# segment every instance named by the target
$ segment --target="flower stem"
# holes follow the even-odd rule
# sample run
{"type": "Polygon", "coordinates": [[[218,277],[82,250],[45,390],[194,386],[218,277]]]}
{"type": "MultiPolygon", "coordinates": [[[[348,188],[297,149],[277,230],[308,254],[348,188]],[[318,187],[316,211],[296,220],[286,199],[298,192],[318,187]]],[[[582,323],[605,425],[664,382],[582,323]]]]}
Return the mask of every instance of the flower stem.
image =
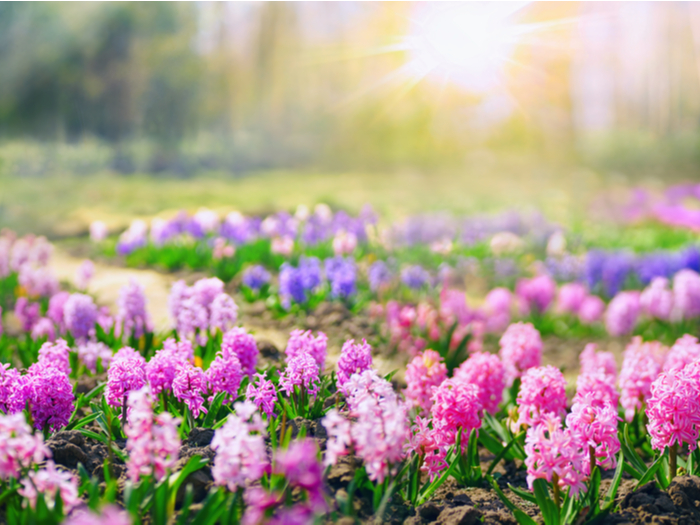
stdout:
{"type": "Polygon", "coordinates": [[[674,443],[670,448],[669,453],[669,481],[673,480],[677,473],[677,455],[678,443],[674,443]]]}
{"type": "Polygon", "coordinates": [[[593,469],[595,468],[596,464],[595,448],[593,446],[589,446],[589,459],[590,465],[589,474],[592,475],[593,473],[593,469]]]}
{"type": "Polygon", "coordinates": [[[560,492],[559,483],[558,485],[559,479],[557,474],[553,474],[552,482],[553,488],[554,500],[557,507],[558,508],[560,508],[561,497],[560,492]]]}
{"type": "MultiPolygon", "coordinates": [[[[121,417],[122,423],[122,429],[126,429],[125,428],[127,424],[127,396],[123,396],[122,415],[122,419],[121,417]]],[[[111,433],[111,428],[110,431],[111,433]]]]}

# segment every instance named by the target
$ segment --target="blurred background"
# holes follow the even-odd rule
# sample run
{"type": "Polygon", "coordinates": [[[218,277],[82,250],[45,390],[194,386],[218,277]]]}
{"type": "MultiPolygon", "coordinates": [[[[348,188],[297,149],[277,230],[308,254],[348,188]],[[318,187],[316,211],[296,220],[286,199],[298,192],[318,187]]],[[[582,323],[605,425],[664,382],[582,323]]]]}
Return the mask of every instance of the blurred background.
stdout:
{"type": "Polygon", "coordinates": [[[585,3],[413,3],[210,2],[194,3],[4,3],[0,3],[0,225],[55,236],[82,234],[91,220],[101,218],[116,226],[169,209],[208,207],[259,213],[320,202],[356,211],[367,201],[386,216],[434,210],[464,212],[535,206],[559,221],[571,220],[599,195],[638,185],[654,188],[697,178],[700,165],[700,5],[693,3],[585,3]]]}

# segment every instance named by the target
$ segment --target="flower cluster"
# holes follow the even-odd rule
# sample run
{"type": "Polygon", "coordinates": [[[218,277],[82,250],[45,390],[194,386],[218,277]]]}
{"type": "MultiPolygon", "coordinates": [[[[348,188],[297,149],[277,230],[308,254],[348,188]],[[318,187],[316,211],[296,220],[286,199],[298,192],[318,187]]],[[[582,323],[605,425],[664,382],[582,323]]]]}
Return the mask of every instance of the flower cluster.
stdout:
{"type": "Polygon", "coordinates": [[[454,377],[456,380],[477,385],[479,388],[479,399],[485,412],[495,414],[498,410],[498,405],[501,403],[505,386],[505,366],[497,355],[483,352],[479,352],[472,355],[455,370],[454,377]]]}
{"type": "Polygon", "coordinates": [[[418,412],[424,415],[430,412],[432,404],[433,389],[441,384],[447,377],[447,368],[438,352],[431,350],[425,350],[422,355],[417,356],[408,364],[405,375],[405,379],[407,387],[404,391],[408,406],[418,408],[418,412]]]}
{"type": "Polygon", "coordinates": [[[316,396],[320,387],[319,368],[317,363],[311,355],[302,352],[288,360],[287,365],[280,375],[279,386],[280,390],[285,392],[287,396],[291,396],[295,393],[295,389],[299,388],[300,393],[307,393],[312,397],[316,396]]]}
{"type": "Polygon", "coordinates": [[[521,378],[522,382],[517,398],[518,412],[518,422],[514,425],[518,428],[524,426],[530,427],[537,424],[547,415],[561,417],[565,414],[567,401],[566,394],[566,381],[560,370],[548,364],[547,366],[532,368],[526,371],[521,378]]]}
{"type": "Polygon", "coordinates": [[[246,394],[246,401],[254,403],[256,407],[264,412],[268,418],[272,417],[274,413],[275,403],[277,398],[277,394],[274,383],[266,377],[266,372],[261,373],[256,373],[247,387],[246,394]]]}
{"type": "Polygon", "coordinates": [[[641,410],[651,395],[651,385],[661,371],[666,348],[655,342],[643,343],[640,337],[635,337],[625,350],[622,368],[618,380],[621,393],[620,402],[625,411],[625,417],[627,421],[631,421],[636,411],[641,410]]]}
{"type": "Polygon", "coordinates": [[[234,356],[239,360],[243,372],[250,377],[255,373],[259,352],[255,339],[242,328],[235,328],[229,330],[223,336],[221,346],[221,354],[224,359],[228,359],[234,356]]]}
{"type": "Polygon", "coordinates": [[[125,341],[132,337],[138,339],[146,333],[154,330],[149,316],[146,309],[146,300],[143,287],[133,279],[129,283],[121,288],[117,302],[118,309],[115,321],[115,336],[122,337],[125,341]]]}
{"type": "Polygon", "coordinates": [[[108,404],[115,407],[125,407],[128,394],[132,391],[139,390],[147,384],[146,360],[137,352],[129,347],[124,347],[114,355],[108,371],[105,393],[108,404]]]}
{"type": "Polygon", "coordinates": [[[372,355],[370,346],[364,339],[361,344],[356,344],[352,339],[345,342],[341,350],[341,355],[337,364],[337,380],[339,387],[343,387],[348,380],[353,374],[363,372],[372,368],[372,355]]]}
{"type": "Polygon", "coordinates": [[[310,330],[304,331],[295,328],[290,334],[285,351],[287,362],[301,353],[308,353],[316,362],[321,372],[324,372],[327,350],[327,345],[328,337],[322,332],[318,332],[318,335],[314,338],[310,330]]]}
{"type": "Polygon", "coordinates": [[[529,323],[516,323],[510,325],[500,340],[500,350],[499,354],[503,363],[506,368],[506,384],[511,385],[515,379],[520,377],[529,368],[536,367],[541,365],[543,346],[539,332],[529,323]]]}

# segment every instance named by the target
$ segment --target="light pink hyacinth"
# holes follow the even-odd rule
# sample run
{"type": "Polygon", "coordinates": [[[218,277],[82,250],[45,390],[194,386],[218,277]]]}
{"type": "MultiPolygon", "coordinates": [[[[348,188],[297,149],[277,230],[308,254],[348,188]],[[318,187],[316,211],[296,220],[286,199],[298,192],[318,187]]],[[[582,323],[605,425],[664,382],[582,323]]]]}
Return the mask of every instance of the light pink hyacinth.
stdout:
{"type": "Polygon", "coordinates": [[[586,287],[580,283],[568,283],[561,286],[558,291],[557,298],[557,311],[564,313],[568,313],[573,315],[577,315],[588,294],[586,287]]]}
{"type": "Polygon", "coordinates": [[[668,353],[663,367],[664,371],[680,368],[700,359],[700,344],[698,338],[689,334],[685,334],[675,342],[668,353]]]}
{"type": "Polygon", "coordinates": [[[585,456],[583,445],[576,434],[569,429],[562,428],[560,418],[552,414],[548,414],[536,425],[527,430],[525,445],[528,487],[532,490],[534,480],[543,479],[550,483],[557,482],[561,489],[570,489],[572,495],[578,494],[581,490],[585,490],[584,460],[585,456]]]}
{"type": "Polygon", "coordinates": [[[327,349],[327,343],[328,339],[325,333],[319,331],[315,339],[310,330],[305,331],[297,329],[291,332],[285,351],[287,363],[292,358],[304,351],[313,357],[319,367],[321,374],[325,368],[325,364],[327,349]]]}
{"type": "Polygon", "coordinates": [[[64,525],[132,525],[132,520],[128,512],[114,505],[105,505],[98,513],[85,509],[76,509],[64,523],[64,525]]]}
{"type": "Polygon", "coordinates": [[[49,460],[43,468],[37,471],[29,470],[28,477],[23,479],[21,488],[18,490],[18,494],[27,499],[31,508],[36,508],[36,505],[39,493],[44,494],[44,499],[49,509],[54,509],[56,495],[60,493],[64,512],[68,513],[82,502],[78,494],[78,482],[74,475],[67,471],[57,469],[53,461],[49,460]]]}
{"type": "Polygon", "coordinates": [[[414,358],[407,366],[405,377],[407,387],[404,391],[408,406],[417,408],[420,413],[425,415],[429,412],[432,405],[432,397],[434,388],[440,385],[447,377],[447,369],[440,354],[433,350],[425,350],[422,354],[414,358]]]}
{"type": "Polygon", "coordinates": [[[521,386],[517,397],[518,415],[517,427],[537,425],[545,415],[549,414],[560,417],[565,414],[567,401],[566,392],[566,381],[560,370],[553,366],[547,366],[532,368],[525,372],[521,378],[521,386]]]}
{"type": "Polygon", "coordinates": [[[157,415],[153,414],[153,401],[150,387],[146,386],[138,390],[130,392],[128,398],[128,423],[125,428],[127,439],[126,449],[129,453],[127,464],[128,473],[131,480],[136,482],[143,476],[153,475],[156,480],[162,479],[170,469],[174,467],[178,459],[180,441],[177,428],[180,420],[165,412],[157,415]]]}
{"type": "Polygon", "coordinates": [[[589,295],[584,299],[579,308],[578,315],[580,321],[584,324],[591,324],[601,320],[605,311],[606,306],[604,302],[600,297],[593,295],[589,295]]]}
{"type": "Polygon", "coordinates": [[[651,394],[651,384],[661,372],[666,349],[658,342],[643,343],[640,337],[635,337],[625,350],[622,368],[618,379],[621,392],[620,402],[625,411],[625,417],[627,421],[631,421],[636,411],[641,410],[651,394]]]}
{"type": "Polygon", "coordinates": [[[320,386],[319,369],[317,364],[311,355],[305,353],[301,353],[290,359],[285,368],[280,374],[279,387],[288,397],[295,393],[295,387],[299,388],[300,392],[305,392],[310,396],[314,398],[317,394],[320,386]]]}
{"type": "Polygon", "coordinates": [[[0,479],[7,481],[10,477],[19,478],[22,470],[36,464],[40,464],[46,458],[51,456],[51,452],[44,444],[41,432],[33,433],[31,428],[25,419],[24,413],[21,412],[9,415],[0,415],[0,479]]]}
{"type": "Polygon", "coordinates": [[[640,305],[643,312],[650,317],[666,321],[670,319],[674,304],[673,292],[668,287],[669,283],[667,278],[662,277],[655,277],[648,286],[640,295],[640,305]]]}
{"type": "Polygon", "coordinates": [[[638,320],[641,308],[640,305],[640,296],[639,292],[633,291],[624,291],[617,294],[610,302],[605,313],[605,323],[607,331],[611,336],[616,337],[630,334],[633,330],[638,320]]]}
{"type": "Polygon", "coordinates": [[[674,308],[681,319],[688,319],[700,316],[700,275],[692,270],[688,269],[683,269],[674,275],[673,282],[674,308]]]}
{"type": "Polygon", "coordinates": [[[697,447],[698,437],[700,426],[700,387],[699,378],[700,366],[697,362],[682,369],[675,368],[662,373],[651,383],[651,394],[648,399],[646,413],[649,421],[647,428],[650,435],[652,448],[662,451],[667,447],[671,447],[675,445],[687,445],[689,450],[693,452],[697,447]]]}
{"type": "Polygon", "coordinates": [[[234,404],[234,413],[229,415],[225,424],[215,431],[211,444],[211,449],[216,453],[211,471],[216,485],[227,487],[230,491],[234,491],[250,482],[254,482],[261,478],[269,464],[265,444],[265,427],[255,405],[249,402],[234,404]]]}
{"type": "Polygon", "coordinates": [[[573,405],[571,411],[566,418],[566,425],[571,431],[584,448],[583,467],[583,472],[589,476],[591,472],[591,450],[597,466],[606,469],[614,469],[616,465],[616,456],[621,447],[618,432],[618,423],[620,419],[616,408],[610,404],[604,405],[598,405],[592,395],[588,394],[580,397],[573,405]],[[584,453],[588,449],[588,454],[584,453]]]}
{"type": "Polygon", "coordinates": [[[500,343],[501,348],[499,353],[500,357],[506,368],[506,385],[509,386],[527,370],[541,365],[543,346],[539,332],[534,328],[532,324],[519,322],[520,323],[511,324],[501,338],[500,343]]]}
{"type": "Polygon", "coordinates": [[[476,384],[479,388],[479,398],[484,410],[491,414],[495,414],[498,410],[498,405],[502,402],[503,392],[506,384],[505,375],[505,367],[497,355],[484,352],[479,352],[472,355],[464,362],[460,366],[454,373],[455,380],[476,384]]]}
{"type": "Polygon", "coordinates": [[[267,372],[256,373],[251,381],[248,385],[246,391],[246,401],[254,403],[256,407],[264,412],[268,418],[273,417],[274,413],[275,404],[277,400],[277,393],[274,383],[266,377],[267,372]]]}

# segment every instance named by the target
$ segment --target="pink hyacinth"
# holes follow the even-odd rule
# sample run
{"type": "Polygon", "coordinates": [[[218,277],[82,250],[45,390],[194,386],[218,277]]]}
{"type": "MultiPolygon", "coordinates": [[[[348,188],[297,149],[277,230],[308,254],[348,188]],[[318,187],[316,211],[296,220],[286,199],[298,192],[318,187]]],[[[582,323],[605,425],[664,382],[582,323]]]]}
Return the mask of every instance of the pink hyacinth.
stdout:
{"type": "Polygon", "coordinates": [[[594,374],[599,372],[612,377],[614,381],[617,375],[617,365],[614,355],[610,352],[597,352],[597,345],[594,343],[588,343],[585,347],[579,357],[580,366],[581,370],[581,374],[594,374]]]}
{"type": "MultiPolygon", "coordinates": [[[[50,342],[54,341],[56,337],[56,331],[53,322],[49,318],[45,317],[41,317],[36,321],[32,327],[31,332],[31,336],[33,340],[36,340],[44,338],[50,342]]],[[[2,329],[0,326],[0,334],[2,333],[2,329]]]]}
{"type": "Polygon", "coordinates": [[[74,281],[77,289],[85,292],[88,288],[89,283],[93,276],[95,268],[94,264],[90,259],[86,259],[79,265],[75,272],[74,281]]]}
{"type": "Polygon", "coordinates": [[[621,447],[618,432],[618,423],[620,419],[616,408],[609,404],[601,406],[595,403],[595,399],[589,394],[580,397],[573,405],[571,411],[566,418],[566,425],[574,435],[576,441],[580,442],[584,450],[583,465],[583,472],[590,476],[592,455],[596,464],[604,469],[614,469],[616,465],[616,456],[621,447]]]}
{"type": "Polygon", "coordinates": [[[625,417],[628,422],[633,419],[635,411],[641,410],[651,394],[651,385],[661,371],[664,357],[664,348],[657,342],[643,343],[640,337],[635,337],[625,350],[622,368],[618,379],[621,392],[620,402],[625,411],[625,417]]]}
{"type": "Polygon", "coordinates": [[[218,354],[206,372],[207,383],[212,394],[216,394],[221,392],[225,393],[223,404],[227,404],[235,400],[238,396],[238,391],[244,374],[239,359],[234,355],[230,355],[227,359],[218,354]]]}
{"type": "Polygon", "coordinates": [[[27,499],[31,508],[36,508],[36,505],[39,493],[43,494],[46,503],[49,509],[54,509],[56,495],[60,493],[64,512],[68,513],[82,502],[78,494],[78,482],[74,475],[67,471],[57,469],[53,461],[49,460],[43,468],[37,471],[29,470],[28,477],[22,480],[22,487],[18,490],[18,494],[27,499]]]}
{"type": "Polygon", "coordinates": [[[225,424],[215,431],[211,444],[211,448],[215,453],[212,469],[212,474],[216,485],[225,486],[231,491],[235,491],[240,487],[244,487],[249,482],[254,482],[261,478],[269,464],[267,456],[264,438],[265,434],[265,427],[260,416],[254,404],[246,402],[234,404],[235,413],[229,415],[225,424]]]}
{"type": "Polygon", "coordinates": [[[557,311],[564,313],[568,313],[573,315],[577,315],[584,301],[588,295],[588,291],[584,285],[580,283],[568,283],[563,285],[559,289],[557,299],[557,311]]]}
{"type": "Polygon", "coordinates": [[[105,394],[108,404],[115,407],[124,407],[129,392],[139,390],[147,384],[146,365],[145,361],[141,355],[129,347],[124,347],[114,356],[108,370],[107,379],[107,386],[105,390],[105,394]]]}
{"type": "Polygon", "coordinates": [[[64,316],[64,323],[66,328],[73,336],[77,340],[84,340],[95,334],[95,326],[98,315],[98,310],[91,296],[76,293],[71,295],[66,301],[63,308],[64,316]]]}
{"type": "Polygon", "coordinates": [[[9,364],[0,364],[0,410],[7,414],[14,413],[23,409],[24,407],[24,400],[23,396],[19,407],[13,406],[12,402],[13,396],[15,399],[18,393],[17,383],[21,380],[20,372],[17,369],[11,368],[9,364]]]}
{"type": "Polygon", "coordinates": [[[43,462],[46,457],[50,457],[51,452],[44,444],[41,433],[32,434],[32,429],[26,421],[22,412],[9,415],[0,415],[0,479],[7,481],[10,477],[19,478],[22,470],[43,462]]]}
{"type": "Polygon", "coordinates": [[[506,386],[511,385],[515,379],[519,377],[529,368],[536,367],[541,365],[543,346],[539,332],[534,328],[532,324],[519,322],[520,323],[511,324],[501,338],[500,343],[501,348],[499,353],[500,357],[506,368],[506,386]]]}
{"type": "Polygon", "coordinates": [[[320,386],[319,369],[317,363],[309,354],[302,353],[289,360],[286,367],[280,374],[279,387],[288,397],[295,393],[295,387],[298,387],[302,392],[305,391],[312,397],[316,396],[320,386]]]}
{"type": "Polygon", "coordinates": [[[275,387],[272,381],[266,378],[267,371],[262,373],[256,373],[247,387],[246,394],[246,401],[254,403],[256,407],[264,412],[268,418],[273,417],[277,395],[275,387]]]}
{"type": "Polygon", "coordinates": [[[649,421],[647,428],[650,435],[652,448],[663,451],[665,447],[687,444],[690,451],[697,449],[698,436],[700,428],[700,384],[698,380],[698,374],[700,367],[695,363],[681,369],[675,368],[660,374],[651,385],[651,394],[648,399],[646,413],[649,421]]]}
{"type": "Polygon", "coordinates": [[[433,350],[425,350],[422,354],[416,357],[408,364],[405,375],[405,380],[408,387],[403,391],[409,407],[416,407],[420,413],[424,415],[430,412],[432,401],[433,389],[441,384],[447,377],[447,369],[440,354],[433,350]]]}
{"type": "Polygon", "coordinates": [[[605,311],[606,306],[604,302],[600,297],[593,295],[589,295],[582,302],[578,312],[579,320],[584,324],[591,324],[601,320],[605,311]]]}
{"type": "Polygon", "coordinates": [[[128,512],[114,505],[106,505],[98,513],[85,509],[78,509],[72,513],[68,519],[64,523],[64,525],[132,525],[132,521],[128,512]]]}
{"type": "Polygon", "coordinates": [[[105,343],[89,341],[87,343],[79,345],[77,349],[78,356],[80,360],[92,373],[96,373],[98,360],[100,362],[105,370],[110,364],[112,357],[112,350],[105,343]]]}
{"type": "Polygon", "coordinates": [[[685,334],[675,342],[668,353],[663,368],[664,371],[680,368],[700,359],[700,344],[697,338],[689,334],[685,334]]]}
{"type": "Polygon", "coordinates": [[[156,415],[153,411],[153,399],[148,385],[138,390],[131,391],[128,396],[128,422],[124,430],[127,437],[126,449],[129,453],[127,464],[129,478],[134,482],[138,482],[142,476],[148,476],[152,474],[156,480],[162,479],[176,464],[180,447],[180,441],[178,433],[179,420],[166,412],[156,415]]]}
{"type": "Polygon", "coordinates": [[[574,399],[574,404],[580,401],[587,396],[590,398],[590,404],[599,407],[606,406],[610,406],[617,410],[620,395],[615,386],[615,376],[608,375],[599,370],[594,372],[580,374],[577,379],[577,390],[574,399]]]}
{"type": "Polygon", "coordinates": [[[460,366],[454,373],[455,380],[475,384],[479,387],[479,399],[485,411],[491,414],[495,414],[498,410],[498,405],[501,403],[505,386],[505,367],[497,355],[484,352],[480,352],[472,355],[464,362],[460,366]]]}
{"type": "Polygon", "coordinates": [[[528,429],[525,440],[525,445],[528,487],[532,490],[534,480],[543,479],[550,483],[556,482],[560,488],[565,490],[569,488],[572,495],[578,494],[581,490],[585,490],[585,482],[584,466],[585,452],[578,436],[569,429],[562,429],[560,418],[552,414],[548,414],[536,425],[528,429]]]}
{"type": "Polygon", "coordinates": [[[259,352],[255,339],[242,328],[236,327],[226,332],[223,337],[221,347],[221,352],[225,359],[229,354],[234,355],[239,359],[243,372],[250,377],[255,373],[259,352]]]}
{"type": "Polygon", "coordinates": [[[192,349],[191,345],[188,341],[181,343],[176,342],[175,339],[170,338],[165,341],[162,349],[158,350],[156,353],[146,365],[146,375],[154,395],[158,395],[163,392],[169,393],[173,389],[173,384],[178,368],[188,362],[191,362],[192,349]]]}
{"type": "Polygon", "coordinates": [[[207,413],[207,409],[203,407],[204,401],[204,395],[207,391],[207,379],[204,371],[188,362],[179,366],[172,384],[173,395],[180,401],[184,401],[195,419],[202,412],[207,413]]]}
{"type": "Polygon", "coordinates": [[[65,340],[60,339],[54,343],[47,342],[42,345],[38,353],[38,362],[46,366],[50,366],[55,368],[67,375],[70,375],[71,369],[69,358],[70,349],[65,340]]]}
{"type": "Polygon", "coordinates": [[[434,390],[431,412],[433,419],[433,427],[441,436],[441,442],[448,447],[454,444],[459,430],[462,429],[461,446],[464,451],[468,445],[468,440],[472,430],[480,428],[483,408],[479,398],[479,386],[452,379],[447,379],[439,387],[434,390]]]}
{"type": "Polygon", "coordinates": [[[323,468],[318,459],[318,447],[314,439],[306,438],[305,439],[293,441],[286,450],[278,450],[274,460],[273,472],[282,475],[292,488],[306,490],[308,502],[316,511],[323,511],[326,507],[323,486],[323,468]]]}
{"type": "Polygon", "coordinates": [[[429,427],[429,420],[418,416],[411,430],[411,434],[409,441],[406,445],[406,450],[423,457],[423,463],[421,466],[421,471],[427,473],[432,481],[448,466],[446,461],[447,451],[447,447],[443,443],[443,437],[441,433],[429,427]]]}
{"type": "Polygon", "coordinates": [[[365,371],[371,369],[372,365],[372,361],[371,346],[363,339],[362,344],[356,344],[352,339],[345,342],[341,350],[341,355],[337,364],[337,382],[339,387],[343,387],[348,380],[353,374],[365,371]]]}
{"type": "Polygon", "coordinates": [[[661,277],[655,277],[644,291],[640,294],[640,305],[643,312],[650,317],[666,321],[670,319],[673,306],[673,293],[668,287],[668,279],[661,277]]]}
{"type": "Polygon", "coordinates": [[[28,397],[24,401],[29,403],[35,428],[42,430],[47,428],[54,432],[68,424],[74,408],[74,395],[72,386],[67,375],[58,369],[41,363],[36,363],[30,367],[26,377],[28,389],[26,392],[28,397]]]}
{"type": "Polygon", "coordinates": [[[146,299],[144,289],[139,283],[132,279],[129,283],[121,288],[117,302],[118,309],[115,321],[115,336],[122,337],[125,341],[132,337],[138,339],[148,332],[153,332],[153,327],[149,315],[146,309],[146,299]]]}
{"type": "MultiPolygon", "coordinates": [[[[382,483],[404,456],[404,444],[408,435],[407,420],[407,407],[399,399],[389,382],[378,376],[372,369],[352,375],[345,385],[348,404],[351,410],[350,415],[356,420],[352,423],[350,432],[355,452],[364,462],[369,479],[382,483]]],[[[336,441],[331,445],[336,452],[340,450],[340,442],[336,441]]]]}
{"type": "Polygon", "coordinates": [[[553,300],[556,292],[556,284],[550,276],[545,274],[529,279],[520,279],[517,284],[515,292],[520,305],[521,313],[524,315],[534,312],[540,314],[545,312],[553,300]]]}
{"type": "Polygon", "coordinates": [[[677,312],[679,317],[683,319],[688,319],[700,316],[700,275],[692,270],[688,269],[684,269],[675,274],[673,281],[673,296],[674,308],[677,312]]]}
{"type": "Polygon", "coordinates": [[[211,332],[214,333],[217,331],[225,332],[234,326],[238,318],[238,307],[233,299],[228,294],[221,292],[215,296],[210,305],[210,312],[209,327],[211,332]]]}
{"type": "Polygon", "coordinates": [[[494,288],[486,296],[482,309],[486,316],[486,331],[490,333],[498,333],[506,329],[510,323],[511,315],[512,295],[509,289],[503,288],[494,288]]]}
{"type": "Polygon", "coordinates": [[[315,339],[310,330],[304,331],[298,329],[291,332],[285,351],[287,362],[292,358],[296,356],[301,352],[305,352],[309,354],[313,357],[322,373],[325,367],[325,363],[327,350],[327,337],[323,332],[319,332],[315,339]]]}
{"type": "Polygon", "coordinates": [[[624,291],[619,293],[613,298],[609,304],[605,314],[605,323],[607,331],[611,336],[616,337],[630,334],[633,330],[637,322],[641,310],[640,303],[640,296],[639,292],[633,291],[624,291]]]}
{"type": "Polygon", "coordinates": [[[322,424],[325,428],[328,436],[325,455],[324,464],[328,466],[335,464],[340,456],[346,455],[352,442],[351,429],[351,422],[340,414],[334,407],[326,415],[322,420],[322,424]]]}
{"type": "Polygon", "coordinates": [[[560,417],[565,414],[567,401],[566,392],[566,380],[559,369],[550,365],[532,368],[525,372],[521,378],[522,383],[517,397],[518,415],[517,427],[537,425],[545,415],[549,414],[560,417]]]}

